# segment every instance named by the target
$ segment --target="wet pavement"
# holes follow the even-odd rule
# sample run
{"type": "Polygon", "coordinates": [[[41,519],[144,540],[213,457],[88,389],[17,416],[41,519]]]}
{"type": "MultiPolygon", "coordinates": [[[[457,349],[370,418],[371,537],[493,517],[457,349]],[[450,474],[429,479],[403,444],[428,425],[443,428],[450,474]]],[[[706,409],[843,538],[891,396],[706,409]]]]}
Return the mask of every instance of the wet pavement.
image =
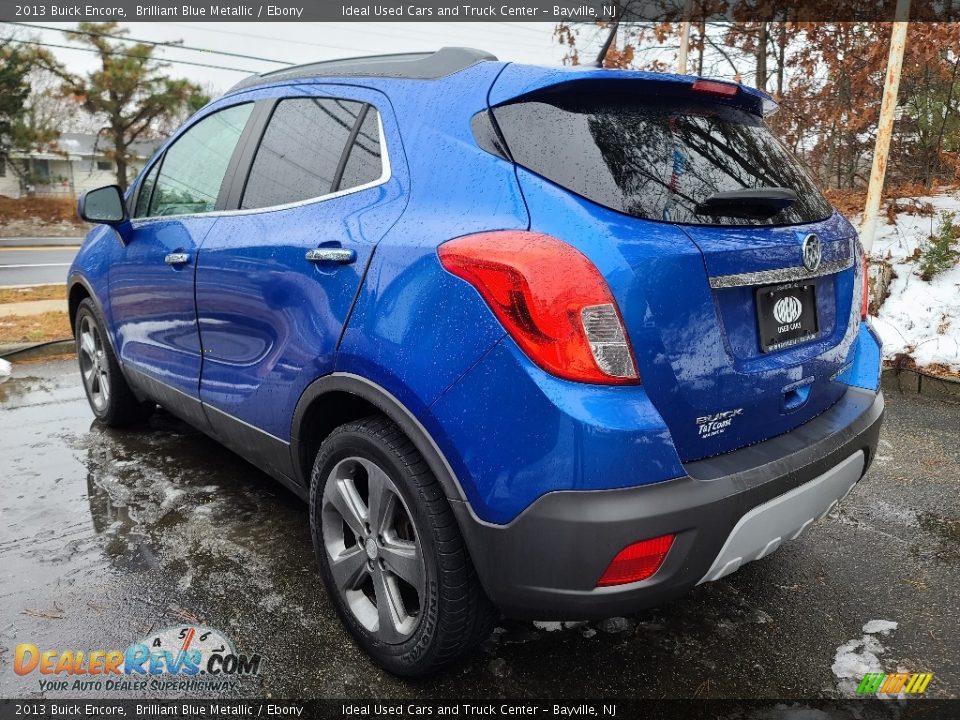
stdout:
{"type": "Polygon", "coordinates": [[[701,586],[677,603],[622,619],[568,626],[504,622],[476,654],[443,674],[411,682],[391,677],[374,666],[349,641],[324,594],[312,556],[306,507],[294,496],[226,450],[166,414],[159,413],[147,428],[119,433],[93,423],[73,360],[16,365],[13,377],[0,388],[0,697],[103,697],[157,696],[158,692],[40,690],[38,672],[19,677],[13,670],[14,647],[33,642],[41,649],[121,649],[166,627],[200,625],[220,629],[240,652],[262,654],[261,671],[216,690],[193,690],[188,695],[363,698],[568,697],[836,698],[851,693],[851,676],[866,669],[935,673],[926,695],[960,698],[960,405],[888,391],[888,413],[876,464],[842,507],[779,552],[718,582],[701,586]]]}

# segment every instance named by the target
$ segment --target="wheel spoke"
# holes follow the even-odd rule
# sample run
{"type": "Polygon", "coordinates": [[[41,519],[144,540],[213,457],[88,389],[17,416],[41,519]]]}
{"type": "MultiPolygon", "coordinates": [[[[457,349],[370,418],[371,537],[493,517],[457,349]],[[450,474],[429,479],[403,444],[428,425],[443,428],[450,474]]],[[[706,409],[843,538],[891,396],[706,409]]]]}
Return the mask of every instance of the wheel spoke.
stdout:
{"type": "Polygon", "coordinates": [[[81,350],[89,359],[91,363],[94,361],[96,352],[94,340],[88,330],[81,333],[81,350]]]}
{"type": "Polygon", "coordinates": [[[397,540],[389,540],[380,549],[380,556],[388,570],[413,587],[420,596],[423,580],[423,569],[416,543],[397,540]]]}
{"type": "Polygon", "coordinates": [[[399,627],[401,620],[400,611],[403,607],[402,601],[386,574],[380,568],[375,562],[373,572],[374,586],[379,623],[378,634],[381,639],[387,642],[395,642],[402,637],[399,627]]]}
{"type": "Polygon", "coordinates": [[[357,589],[367,571],[367,558],[362,546],[355,545],[343,551],[339,556],[331,559],[330,569],[337,587],[343,592],[357,589]]]}
{"type": "Polygon", "coordinates": [[[364,526],[365,520],[361,502],[354,489],[352,483],[349,479],[341,479],[333,477],[328,485],[327,497],[330,503],[359,539],[365,537],[365,530],[364,526]]]}
{"type": "Polygon", "coordinates": [[[109,377],[106,369],[101,369],[99,376],[99,383],[100,393],[103,397],[103,401],[106,402],[109,398],[110,393],[109,384],[109,377]]]}
{"type": "Polygon", "coordinates": [[[372,463],[364,463],[368,478],[368,520],[372,533],[379,535],[384,534],[388,528],[393,511],[396,498],[391,489],[391,482],[385,473],[379,467],[372,463]]]}
{"type": "Polygon", "coordinates": [[[81,372],[85,383],[87,387],[92,389],[92,384],[94,372],[93,365],[85,369],[81,368],[81,372]]]}

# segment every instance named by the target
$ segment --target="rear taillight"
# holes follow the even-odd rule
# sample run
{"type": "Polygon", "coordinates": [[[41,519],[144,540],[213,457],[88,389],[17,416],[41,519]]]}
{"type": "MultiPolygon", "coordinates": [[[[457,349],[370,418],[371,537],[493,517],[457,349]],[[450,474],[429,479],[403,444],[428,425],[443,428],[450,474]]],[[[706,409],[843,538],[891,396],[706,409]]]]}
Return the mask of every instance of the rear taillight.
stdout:
{"type": "Polygon", "coordinates": [[[614,558],[606,570],[597,582],[598,587],[620,585],[635,582],[649,578],[660,568],[674,541],[675,534],[667,534],[635,543],[628,546],[619,552],[614,558]]]}
{"type": "Polygon", "coordinates": [[[861,321],[866,320],[869,312],[869,264],[867,255],[861,248],[862,268],[862,273],[861,284],[862,288],[861,297],[861,321]]]}
{"type": "Polygon", "coordinates": [[[464,236],[441,245],[438,251],[441,262],[448,271],[474,286],[515,341],[534,362],[551,374],[575,381],[609,384],[637,384],[639,380],[632,352],[617,305],[604,279],[594,265],[575,248],[551,236],[525,231],[497,231],[464,236]]]}

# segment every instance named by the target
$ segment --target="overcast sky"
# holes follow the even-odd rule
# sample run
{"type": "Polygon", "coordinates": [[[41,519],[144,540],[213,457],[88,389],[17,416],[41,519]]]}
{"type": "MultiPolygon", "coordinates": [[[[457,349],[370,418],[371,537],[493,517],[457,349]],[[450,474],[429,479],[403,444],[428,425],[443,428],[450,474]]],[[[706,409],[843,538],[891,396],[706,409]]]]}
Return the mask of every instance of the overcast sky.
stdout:
{"type": "MultiPolygon", "coordinates": [[[[181,40],[187,45],[297,63],[361,55],[434,50],[444,46],[469,46],[489,51],[502,60],[551,65],[560,65],[564,51],[553,37],[553,23],[367,23],[187,23],[141,22],[124,24],[131,38],[162,42],[181,40]]],[[[187,77],[215,91],[223,92],[252,71],[260,72],[284,67],[280,64],[187,50],[165,48],[156,52],[157,56],[169,60],[181,60],[238,68],[240,72],[173,64],[170,69],[171,76],[187,77]]],[[[14,30],[18,38],[33,35],[42,42],[60,45],[79,45],[74,38],[57,30],[40,30],[2,24],[2,31],[14,30]]],[[[91,71],[97,64],[95,55],[84,51],[53,48],[53,52],[74,71],[91,71]]],[[[66,29],[75,28],[73,23],[36,23],[66,29]]],[[[592,37],[598,30],[588,27],[584,38],[592,37]]]]}

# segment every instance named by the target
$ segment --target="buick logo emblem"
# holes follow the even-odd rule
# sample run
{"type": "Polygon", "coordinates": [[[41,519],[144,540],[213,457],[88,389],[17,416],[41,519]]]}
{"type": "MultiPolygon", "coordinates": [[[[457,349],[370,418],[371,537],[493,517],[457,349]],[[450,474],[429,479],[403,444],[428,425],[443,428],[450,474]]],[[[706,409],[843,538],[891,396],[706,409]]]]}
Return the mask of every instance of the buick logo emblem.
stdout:
{"type": "Polygon", "coordinates": [[[822,254],[821,242],[816,235],[810,234],[803,240],[802,247],[802,255],[803,263],[807,270],[812,272],[817,270],[821,264],[822,254]]]}
{"type": "Polygon", "coordinates": [[[778,324],[783,325],[789,325],[796,322],[802,316],[803,307],[801,302],[797,297],[791,296],[784,296],[775,303],[773,310],[774,317],[778,324]]]}

